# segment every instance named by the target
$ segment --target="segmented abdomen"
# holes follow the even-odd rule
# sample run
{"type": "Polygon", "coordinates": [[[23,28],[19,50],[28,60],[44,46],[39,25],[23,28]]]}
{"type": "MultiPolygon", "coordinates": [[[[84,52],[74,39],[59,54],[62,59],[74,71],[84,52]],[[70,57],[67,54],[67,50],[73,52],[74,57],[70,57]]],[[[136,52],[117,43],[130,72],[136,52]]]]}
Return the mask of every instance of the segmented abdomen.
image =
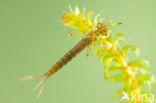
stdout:
{"type": "Polygon", "coordinates": [[[56,64],[52,66],[50,70],[46,73],[46,77],[47,75],[48,77],[55,73],[56,72],[60,69],[70,61],[79,53],[92,42],[96,40],[96,38],[92,38],[92,35],[97,34],[95,32],[91,32],[84,38],[76,45],[62,57],[56,64]]]}

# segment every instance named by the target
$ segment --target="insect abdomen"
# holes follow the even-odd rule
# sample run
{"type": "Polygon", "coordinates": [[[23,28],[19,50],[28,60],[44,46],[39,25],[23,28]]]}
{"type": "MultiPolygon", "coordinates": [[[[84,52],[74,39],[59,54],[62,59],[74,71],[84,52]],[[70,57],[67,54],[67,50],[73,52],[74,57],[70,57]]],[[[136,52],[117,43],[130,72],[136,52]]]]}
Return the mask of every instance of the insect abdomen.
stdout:
{"type": "Polygon", "coordinates": [[[96,40],[91,38],[94,33],[95,32],[92,32],[90,33],[84,38],[76,45],[62,57],[56,64],[51,67],[51,68],[46,74],[48,77],[55,73],[56,72],[69,62],[71,60],[79,53],[87,46],[93,41],[96,40]]]}

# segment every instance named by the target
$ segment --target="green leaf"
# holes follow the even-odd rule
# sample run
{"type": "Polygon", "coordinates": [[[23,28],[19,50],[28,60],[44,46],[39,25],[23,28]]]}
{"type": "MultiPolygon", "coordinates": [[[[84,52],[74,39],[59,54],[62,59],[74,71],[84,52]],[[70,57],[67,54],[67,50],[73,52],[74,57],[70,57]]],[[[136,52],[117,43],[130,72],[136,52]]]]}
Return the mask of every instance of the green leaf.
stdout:
{"type": "Polygon", "coordinates": [[[151,88],[151,81],[150,80],[151,76],[150,75],[146,73],[147,74],[143,74],[137,75],[137,79],[139,84],[144,87],[147,85],[148,85],[148,89],[150,92],[151,88]]]}
{"type": "Polygon", "coordinates": [[[108,75],[110,75],[117,70],[122,70],[122,67],[119,65],[112,65],[114,66],[110,66],[108,70],[108,75]]]}
{"type": "Polygon", "coordinates": [[[91,10],[90,9],[87,13],[87,20],[90,21],[92,19],[93,11],[91,10]]]}
{"type": "Polygon", "coordinates": [[[109,56],[108,54],[106,57],[105,55],[103,61],[104,67],[105,71],[104,69],[105,73],[105,79],[107,79],[109,75],[109,71],[108,71],[112,61],[113,61],[114,57],[111,55],[109,56]]]}
{"type": "Polygon", "coordinates": [[[150,92],[152,87],[155,86],[156,86],[155,84],[156,82],[154,75],[148,74],[150,73],[145,73],[147,74],[141,74],[137,75],[137,78],[139,83],[142,87],[146,87],[145,90],[148,90],[150,92]]]}
{"type": "Polygon", "coordinates": [[[72,8],[71,5],[68,5],[68,7],[71,13],[74,13],[72,8]]]}
{"type": "Polygon", "coordinates": [[[141,68],[145,70],[146,71],[148,71],[150,67],[149,64],[149,62],[145,60],[136,60],[129,62],[129,64],[127,65],[137,68],[141,68]]]}
{"type": "Polygon", "coordinates": [[[122,89],[117,90],[112,96],[112,99],[117,99],[123,97],[123,91],[125,90],[122,89]]]}
{"type": "Polygon", "coordinates": [[[114,57],[114,55],[110,50],[106,50],[105,49],[104,54],[103,56],[107,58],[108,57],[114,57]]]}
{"type": "Polygon", "coordinates": [[[125,41],[125,38],[123,38],[127,36],[126,35],[122,33],[117,33],[119,34],[116,34],[112,42],[113,46],[117,48],[119,48],[119,43],[121,40],[121,42],[125,41]]]}
{"type": "Polygon", "coordinates": [[[99,61],[102,61],[102,59],[104,56],[104,50],[101,48],[100,48],[97,50],[97,54],[99,61]]]}
{"type": "Polygon", "coordinates": [[[127,55],[129,50],[135,52],[136,55],[138,56],[140,53],[140,51],[138,47],[134,45],[126,45],[122,47],[121,52],[122,53],[125,55],[127,55]]]}
{"type": "Polygon", "coordinates": [[[113,44],[114,43],[118,41],[124,41],[124,37],[126,37],[126,35],[122,33],[118,33],[118,35],[117,33],[113,40],[113,44]]]}
{"type": "Polygon", "coordinates": [[[104,67],[107,68],[109,67],[114,58],[113,56],[105,56],[103,60],[104,67]]]}
{"type": "Polygon", "coordinates": [[[107,37],[102,39],[103,43],[108,42],[112,42],[112,37],[113,36],[109,35],[107,37]]]}
{"type": "Polygon", "coordinates": [[[119,74],[116,74],[112,76],[108,77],[109,84],[110,83],[123,82],[124,82],[126,77],[125,74],[121,73],[117,73],[119,74]]]}
{"type": "Polygon", "coordinates": [[[114,58],[115,57],[107,56],[106,58],[105,56],[103,60],[104,68],[108,68],[113,60],[114,58]]]}
{"type": "Polygon", "coordinates": [[[108,35],[107,40],[107,41],[112,42],[112,35],[108,35]]]}
{"type": "Polygon", "coordinates": [[[123,23],[119,22],[114,24],[112,22],[108,22],[106,23],[108,27],[109,26],[111,28],[113,28],[122,24],[123,23]]]}
{"type": "Polygon", "coordinates": [[[76,6],[75,9],[75,13],[77,16],[80,12],[78,6],[76,6]]]}
{"type": "Polygon", "coordinates": [[[154,87],[156,87],[156,79],[154,75],[151,75],[151,80],[153,88],[154,87]]]}
{"type": "Polygon", "coordinates": [[[103,11],[99,12],[95,15],[94,20],[94,24],[97,25],[98,21],[98,19],[102,13],[102,12],[103,11]]]}

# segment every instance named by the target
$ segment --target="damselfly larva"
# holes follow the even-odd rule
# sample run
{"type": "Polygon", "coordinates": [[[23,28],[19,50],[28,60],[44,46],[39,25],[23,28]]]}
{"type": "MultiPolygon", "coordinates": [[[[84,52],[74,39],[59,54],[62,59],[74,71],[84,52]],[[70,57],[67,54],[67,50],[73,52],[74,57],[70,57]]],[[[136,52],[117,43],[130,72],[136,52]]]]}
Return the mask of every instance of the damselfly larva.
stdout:
{"type": "Polygon", "coordinates": [[[70,61],[79,53],[86,47],[93,42],[97,40],[100,35],[105,36],[107,36],[107,25],[104,23],[105,24],[99,23],[98,22],[96,30],[89,33],[77,44],[69,51],[54,65],[44,74],[40,75],[28,76],[21,79],[22,80],[29,80],[34,78],[43,77],[45,78],[39,82],[35,87],[34,89],[35,89],[41,85],[42,84],[41,88],[37,96],[37,98],[38,98],[43,90],[46,80],[56,72],[59,70],[70,61]]]}

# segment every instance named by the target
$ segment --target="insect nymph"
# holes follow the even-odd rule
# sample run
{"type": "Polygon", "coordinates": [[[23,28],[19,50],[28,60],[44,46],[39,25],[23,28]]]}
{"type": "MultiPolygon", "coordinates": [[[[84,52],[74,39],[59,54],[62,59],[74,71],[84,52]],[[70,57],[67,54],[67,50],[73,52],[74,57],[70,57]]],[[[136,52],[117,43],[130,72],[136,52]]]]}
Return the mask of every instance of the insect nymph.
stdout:
{"type": "Polygon", "coordinates": [[[104,22],[103,24],[101,23],[97,23],[97,26],[95,30],[90,32],[78,43],[70,50],[57,62],[44,74],[40,75],[28,76],[21,79],[22,80],[27,80],[39,77],[44,77],[44,79],[39,82],[34,89],[35,89],[41,85],[42,83],[42,86],[37,96],[37,98],[39,97],[44,87],[46,80],[55,73],[59,70],[70,61],[79,53],[85,48],[92,43],[98,39],[98,37],[103,36],[107,36],[108,32],[107,34],[107,26],[104,22]]]}
{"type": "MultiPolygon", "coordinates": [[[[120,96],[124,92],[128,93],[129,97],[132,93],[137,96],[136,97],[136,101],[135,103],[141,103],[140,96],[142,94],[151,92],[151,84],[156,84],[156,80],[153,74],[152,76],[149,72],[149,62],[143,59],[138,59],[138,56],[139,50],[137,46],[127,44],[122,46],[119,42],[122,40],[124,40],[126,35],[123,33],[117,33],[113,38],[112,35],[112,29],[117,26],[121,24],[122,23],[115,23],[115,24],[111,22],[97,23],[97,21],[101,22],[102,18],[97,19],[98,17],[98,13],[93,19],[93,14],[92,10],[91,10],[86,13],[85,12],[81,13],[78,8],[77,6],[74,13],[73,9],[69,6],[69,8],[70,12],[64,12],[62,16],[62,21],[66,26],[71,27],[75,29],[77,34],[79,35],[83,34],[83,37],[81,41],[80,41],[49,69],[46,73],[45,73],[41,75],[28,76],[21,79],[24,80],[28,80],[34,78],[43,77],[43,80],[42,80],[38,83],[34,89],[35,89],[41,85],[42,85],[37,97],[38,98],[43,90],[45,84],[47,79],[59,70],[70,61],[83,50],[86,48],[88,53],[92,49],[90,48],[94,47],[93,54],[96,54],[99,60],[104,66],[104,74],[105,80],[106,80],[111,83],[119,83],[119,82],[123,84],[122,88],[121,88],[114,94],[115,96],[119,94],[120,96]],[[137,56],[137,58],[133,60],[129,60],[129,55],[128,51],[133,51],[137,56]],[[147,90],[144,89],[148,86],[147,90]]],[[[126,101],[129,103],[134,103],[133,101],[126,101]]],[[[133,96],[129,98],[133,99],[133,96]]],[[[121,97],[116,97],[119,98],[121,97]]]]}

